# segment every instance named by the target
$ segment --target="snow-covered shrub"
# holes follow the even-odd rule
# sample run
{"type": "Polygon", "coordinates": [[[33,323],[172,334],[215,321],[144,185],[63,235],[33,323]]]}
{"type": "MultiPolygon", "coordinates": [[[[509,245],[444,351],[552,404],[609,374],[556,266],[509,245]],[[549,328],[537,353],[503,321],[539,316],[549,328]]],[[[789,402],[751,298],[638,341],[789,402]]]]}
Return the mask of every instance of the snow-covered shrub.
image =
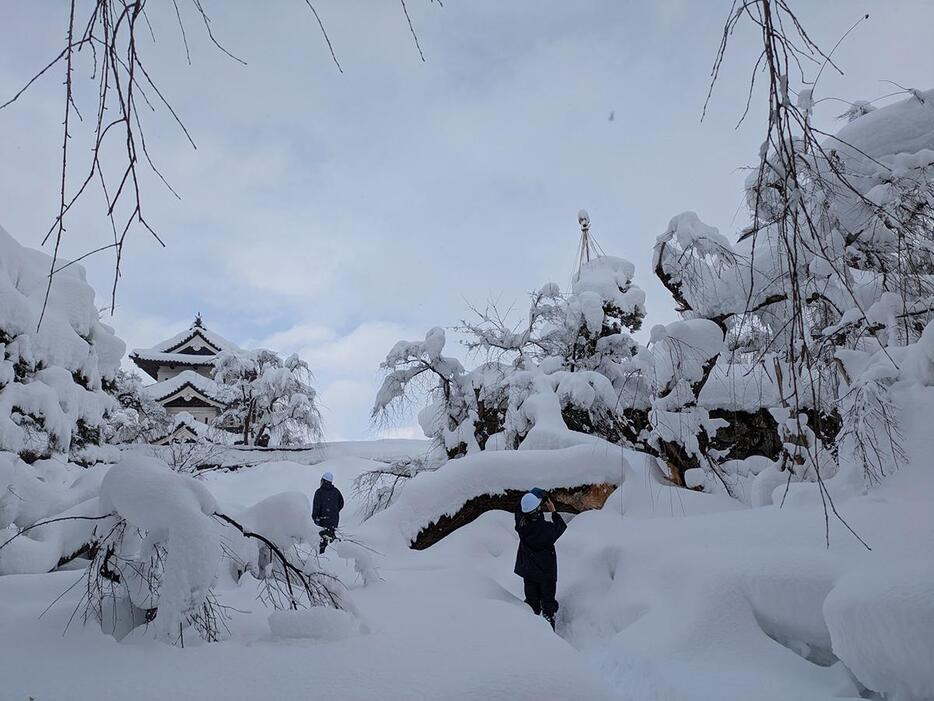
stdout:
{"type": "Polygon", "coordinates": [[[698,397],[723,348],[723,331],[717,324],[706,319],[689,319],[664,326],[660,325],[653,327],[649,345],[637,357],[650,399],[647,442],[669,466],[670,476],[677,484],[685,486],[684,475],[690,469],[709,466],[708,448],[711,438],[719,428],[728,424],[721,419],[712,419],[707,409],[698,403],[698,397]]]}
{"type": "Polygon", "coordinates": [[[100,322],[92,288],[87,284],[83,268],[78,264],[66,266],[59,260],[59,269],[50,277],[52,258],[44,253],[21,246],[4,230],[0,228],[0,449],[17,453],[29,462],[58,453],[84,459],[82,451],[101,443],[105,414],[113,405],[113,400],[104,390],[104,385],[113,380],[125,348],[111,328],[100,322]]]}
{"type": "Polygon", "coordinates": [[[86,467],[54,459],[40,460],[28,465],[15,453],[0,452],[0,574],[50,571],[84,552],[96,525],[94,521],[83,519],[98,516],[97,499],[101,481],[108,467],[102,464],[86,467]],[[73,520],[39,528],[35,524],[53,518],[67,516],[73,520]]]}
{"type": "MultiPolygon", "coordinates": [[[[204,427],[196,439],[183,441],[172,441],[166,444],[152,449],[156,456],[165,461],[174,471],[191,474],[196,473],[200,470],[216,467],[221,462],[221,458],[226,448],[232,441],[228,432],[212,427],[204,427]]],[[[185,421],[185,425],[199,427],[204,425],[183,411],[175,417],[177,422],[185,421]]]]}
{"type": "Polygon", "coordinates": [[[670,292],[683,321],[655,327],[645,348],[628,334],[642,326],[644,293],[633,283],[634,267],[622,259],[601,255],[583,262],[566,296],[553,283],[534,293],[526,321],[513,327],[495,308],[478,312],[478,320],[460,325],[469,350],[482,356],[482,363],[471,372],[443,354],[444,333],[435,328],[423,343],[399,343],[382,366],[389,372],[376,400],[375,417],[417,394],[418,381],[429,378],[430,405],[420,415],[421,425],[455,457],[482,449],[565,447],[589,434],[654,455],[672,482],[685,486],[685,473],[701,467],[716,479],[692,477],[692,486],[729,491],[752,476],[736,462],[757,455],[774,462],[774,469],[755,473],[760,489],[778,475],[787,483],[832,478],[839,466],[838,441],[859,453],[869,481],[901,455],[888,388],[892,381],[877,367],[866,376],[846,370],[845,365],[869,366],[849,353],[899,355],[899,349],[919,340],[934,311],[934,133],[930,118],[934,92],[913,91],[908,99],[879,109],[860,109],[835,137],[820,137],[808,124],[814,104],[807,90],[798,109],[783,102],[774,110],[799,109],[800,117],[784,145],[768,141],[745,185],[750,221],[733,242],[689,211],[674,217],[654,247],[653,272],[670,292]],[[750,378],[767,377],[767,390],[755,398],[749,393],[750,378]],[[724,389],[740,391],[740,399],[727,397],[724,389]],[[717,389],[706,391],[712,375],[717,389]]]}
{"type": "Polygon", "coordinates": [[[220,386],[226,406],[225,410],[215,421],[216,426],[236,429],[241,435],[245,445],[287,445],[306,444],[320,439],[322,432],[321,416],[307,363],[294,354],[284,359],[271,350],[260,349],[251,351],[222,351],[215,362],[213,377],[220,386]]]}
{"type": "Polygon", "coordinates": [[[179,639],[185,623],[200,623],[206,637],[213,634],[206,619],[208,598],[216,576],[221,556],[221,530],[211,517],[217,508],[214,498],[199,481],[172,472],[162,463],[154,459],[137,457],[117,464],[110,469],[101,484],[100,507],[102,513],[113,514],[114,523],[109,534],[98,543],[98,552],[103,551],[89,567],[89,571],[98,570],[113,598],[126,601],[136,609],[147,612],[156,637],[169,640],[179,639]]]}

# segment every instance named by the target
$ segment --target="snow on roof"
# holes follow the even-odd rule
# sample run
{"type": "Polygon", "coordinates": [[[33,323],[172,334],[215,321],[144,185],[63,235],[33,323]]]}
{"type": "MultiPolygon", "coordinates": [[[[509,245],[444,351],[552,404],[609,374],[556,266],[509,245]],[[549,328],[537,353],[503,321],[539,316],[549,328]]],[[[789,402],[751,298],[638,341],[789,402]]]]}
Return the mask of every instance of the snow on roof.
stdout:
{"type": "Polygon", "coordinates": [[[182,365],[203,366],[212,365],[217,356],[212,350],[241,350],[235,344],[204,326],[199,314],[190,327],[186,330],[149,348],[143,349],[135,349],[129,354],[134,363],[152,377],[157,380],[159,365],[182,365]],[[203,344],[194,343],[192,352],[177,352],[178,349],[187,344],[196,337],[202,338],[203,344]]]}
{"type": "Polygon", "coordinates": [[[193,370],[185,370],[169,379],[146,386],[144,390],[154,399],[158,401],[169,397],[188,385],[207,397],[219,401],[223,401],[221,387],[211,379],[193,370]]]}
{"type": "Polygon", "coordinates": [[[215,354],[203,355],[180,353],[171,353],[155,351],[143,349],[134,349],[130,356],[135,360],[149,361],[161,364],[169,364],[192,365],[198,366],[203,365],[212,365],[217,357],[215,354]]]}
{"type": "Polygon", "coordinates": [[[204,326],[199,315],[188,329],[147,349],[134,349],[135,354],[147,352],[152,353],[171,353],[196,335],[200,335],[210,345],[220,350],[239,350],[238,346],[227,339],[204,326]]]}

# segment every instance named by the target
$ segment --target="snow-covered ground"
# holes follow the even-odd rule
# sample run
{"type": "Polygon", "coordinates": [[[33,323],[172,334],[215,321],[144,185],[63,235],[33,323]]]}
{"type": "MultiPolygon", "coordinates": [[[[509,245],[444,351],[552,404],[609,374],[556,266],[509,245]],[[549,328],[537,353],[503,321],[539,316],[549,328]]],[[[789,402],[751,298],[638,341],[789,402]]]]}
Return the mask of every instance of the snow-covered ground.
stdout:
{"type": "MultiPolygon", "coordinates": [[[[750,509],[727,497],[662,486],[637,453],[616,454],[612,463],[623,468],[624,483],[602,510],[574,517],[558,545],[560,609],[557,636],[521,602],[521,581],[511,572],[517,543],[510,513],[490,512],[423,552],[407,548],[414,518],[432,513],[431,493],[455,509],[457,499],[447,492],[444,471],[419,477],[424,485],[366,523],[360,523],[350,482],[387,448],[378,444],[332,445],[326,458],[312,465],[278,460],[233,472],[212,472],[203,481],[222,509],[235,513],[279,492],[294,490],[310,495],[326,470],[348,498],[341,530],[358,543],[338,543],[321,561],[350,586],[349,610],[272,613],[258,602],[255,581],[221,592],[221,603],[233,607],[227,639],[211,645],[188,639],[184,648],[133,635],[121,642],[70,617],[82,595],[80,572],[0,576],[0,673],[3,701],[162,699],[539,699],[823,699],[860,697],[864,683],[903,699],[934,696],[930,659],[934,659],[934,478],[925,458],[934,453],[934,435],[923,429],[934,403],[934,389],[907,394],[905,430],[915,459],[869,495],[837,499],[837,509],[873,549],[869,552],[831,516],[829,550],[824,543],[824,513],[816,490],[796,494],[786,505],[750,509]],[[364,578],[340,555],[364,555],[364,578]]],[[[593,474],[609,472],[609,457],[596,445],[553,451],[512,451],[462,459],[458,472],[499,459],[502,469],[526,469],[540,457],[545,481],[554,461],[580,466],[593,461],[593,474]]]]}
{"type": "MultiPolygon", "coordinates": [[[[394,549],[370,554],[381,578],[365,586],[350,564],[330,549],[322,561],[351,587],[352,614],[319,609],[312,613],[272,613],[258,601],[255,583],[223,592],[222,603],[240,610],[232,614],[229,638],[213,645],[187,640],[185,649],[147,640],[117,642],[95,625],[69,620],[83,592],[78,587],[68,590],[82,575],[76,572],[0,577],[0,674],[3,700],[67,700],[181,699],[436,699],[593,698],[612,698],[585,658],[528,612],[519,597],[521,582],[509,574],[516,539],[507,521],[492,519],[445,542],[445,549],[423,554],[408,550],[400,539],[394,549]],[[496,541],[502,571],[495,577],[472,561],[478,542],[496,541]]],[[[358,474],[377,465],[365,455],[385,456],[387,445],[379,442],[328,446],[330,457],[313,465],[276,461],[236,472],[211,474],[204,480],[222,508],[235,512],[281,491],[298,490],[311,496],[325,470],[334,472],[336,484],[348,498],[341,529],[364,543],[374,540],[356,517],[350,481],[358,474]]],[[[413,440],[410,447],[423,448],[424,444],[413,440]]]]}

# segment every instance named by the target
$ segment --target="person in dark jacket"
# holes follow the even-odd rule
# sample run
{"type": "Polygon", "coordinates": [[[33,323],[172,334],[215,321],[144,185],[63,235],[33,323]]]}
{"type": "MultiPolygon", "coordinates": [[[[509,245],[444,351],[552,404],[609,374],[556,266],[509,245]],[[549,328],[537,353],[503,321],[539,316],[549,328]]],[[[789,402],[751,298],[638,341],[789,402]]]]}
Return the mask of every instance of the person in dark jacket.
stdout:
{"type": "Polygon", "coordinates": [[[319,489],[315,492],[313,500],[312,520],[321,529],[320,533],[321,539],[318,552],[323,555],[328,544],[336,538],[336,530],[339,525],[339,514],[345,504],[341,493],[333,484],[333,474],[327,471],[322,477],[319,489]]]}
{"type": "Polygon", "coordinates": [[[525,600],[536,615],[542,615],[555,629],[555,617],[559,606],[556,599],[557,567],[555,543],[567,528],[565,521],[556,511],[553,502],[539,490],[533,490],[522,497],[519,510],[515,514],[515,528],[519,536],[519,544],[514,572],[524,579],[525,600]],[[552,513],[551,521],[546,520],[543,512],[552,513]]]}

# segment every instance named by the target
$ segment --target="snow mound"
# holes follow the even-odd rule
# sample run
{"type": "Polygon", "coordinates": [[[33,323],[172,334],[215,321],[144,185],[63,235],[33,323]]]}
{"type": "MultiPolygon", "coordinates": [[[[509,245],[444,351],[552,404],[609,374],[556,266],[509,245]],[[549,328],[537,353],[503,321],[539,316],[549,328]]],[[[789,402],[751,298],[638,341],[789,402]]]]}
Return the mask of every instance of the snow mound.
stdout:
{"type": "Polygon", "coordinates": [[[899,563],[878,563],[850,572],[839,580],[824,602],[823,612],[828,625],[834,652],[866,687],[898,701],[920,701],[934,697],[934,567],[934,562],[929,559],[899,563]]]}
{"type": "Polygon", "coordinates": [[[282,549],[286,549],[298,542],[313,540],[311,536],[311,506],[307,495],[297,490],[274,495],[262,500],[237,516],[237,520],[248,530],[262,534],[282,549]]]}
{"type": "Polygon", "coordinates": [[[728,500],[720,495],[691,493],[662,485],[645,462],[641,468],[628,468],[624,484],[602,509],[578,515],[557,547],[564,577],[559,582],[559,629],[579,649],[589,650],[617,687],[632,690],[635,698],[706,699],[716,687],[716,699],[736,701],[856,696],[857,690],[846,671],[830,654],[830,637],[820,609],[835,582],[837,561],[820,550],[782,545],[783,532],[776,522],[795,522],[777,510],[743,510],[727,512],[728,500]]]}
{"type": "Polygon", "coordinates": [[[145,573],[133,577],[139,568],[127,567],[122,572],[132,604],[142,609],[159,608],[154,624],[156,637],[174,638],[187,614],[202,604],[214,583],[221,554],[220,529],[211,517],[217,508],[214,498],[202,483],[188,476],[173,472],[163,461],[135,455],[127,457],[109,470],[101,485],[100,497],[102,512],[112,511],[125,518],[128,524],[146,534],[136,559],[145,563],[158,545],[164,546],[166,553],[160,574],[161,585],[156,592],[147,583],[145,573]]]}
{"type": "Polygon", "coordinates": [[[332,642],[347,639],[359,631],[354,616],[346,611],[323,607],[314,607],[306,610],[285,610],[272,612],[268,618],[269,627],[273,635],[280,638],[295,639],[311,639],[332,642]]]}

